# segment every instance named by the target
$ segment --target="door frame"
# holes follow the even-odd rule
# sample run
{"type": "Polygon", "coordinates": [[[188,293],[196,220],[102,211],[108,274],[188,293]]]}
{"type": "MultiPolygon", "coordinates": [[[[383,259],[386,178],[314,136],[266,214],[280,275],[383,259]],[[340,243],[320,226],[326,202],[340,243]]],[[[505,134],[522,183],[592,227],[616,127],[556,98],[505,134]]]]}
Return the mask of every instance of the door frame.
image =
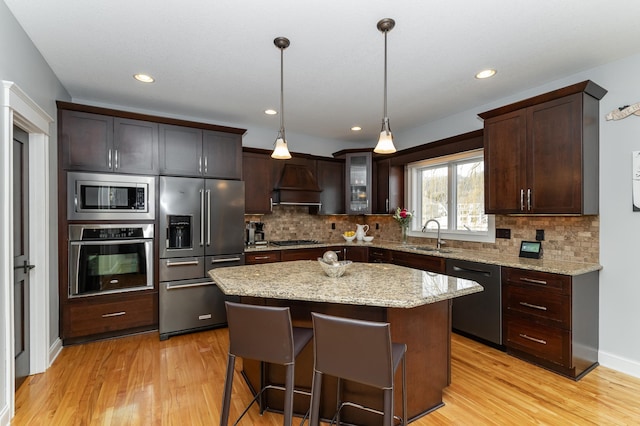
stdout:
{"type": "MultiPolygon", "coordinates": [[[[52,230],[48,223],[51,212],[51,206],[49,193],[50,183],[49,150],[49,127],[54,120],[13,82],[3,80],[0,88],[2,92],[2,110],[0,116],[0,232],[4,235],[13,235],[13,125],[17,126],[29,133],[29,203],[33,211],[38,213],[29,215],[29,238],[31,263],[37,266],[30,273],[32,291],[29,298],[30,312],[30,374],[45,372],[57,352],[51,358],[49,337],[50,329],[50,238],[52,230]]],[[[0,286],[0,347],[0,368],[4,367],[0,377],[4,377],[0,386],[0,424],[6,424],[13,417],[15,408],[14,357],[14,326],[13,285],[0,286]]],[[[13,239],[3,238],[0,241],[0,282],[9,283],[13,282],[13,239]]]]}

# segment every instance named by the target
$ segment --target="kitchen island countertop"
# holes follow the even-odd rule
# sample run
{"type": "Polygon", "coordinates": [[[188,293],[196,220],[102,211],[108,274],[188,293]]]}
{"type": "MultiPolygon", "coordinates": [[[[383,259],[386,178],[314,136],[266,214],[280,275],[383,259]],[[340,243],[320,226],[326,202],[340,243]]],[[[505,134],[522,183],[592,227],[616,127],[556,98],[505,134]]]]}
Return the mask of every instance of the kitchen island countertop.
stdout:
{"type": "Polygon", "coordinates": [[[352,263],[342,277],[330,278],[323,271],[317,261],[302,260],[255,265],[250,265],[212,269],[209,274],[223,292],[228,295],[258,297],[264,298],[398,308],[411,308],[482,291],[482,286],[473,281],[396,265],[380,263],[352,263]]]}

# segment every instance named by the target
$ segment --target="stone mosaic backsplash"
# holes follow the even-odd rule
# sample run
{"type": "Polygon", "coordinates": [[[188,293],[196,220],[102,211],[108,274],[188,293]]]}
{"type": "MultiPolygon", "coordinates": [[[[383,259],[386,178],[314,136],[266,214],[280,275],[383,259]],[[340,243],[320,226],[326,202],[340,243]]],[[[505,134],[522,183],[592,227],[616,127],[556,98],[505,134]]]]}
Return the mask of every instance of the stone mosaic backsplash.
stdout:
{"type": "MultiPolygon", "coordinates": [[[[599,263],[599,216],[505,216],[497,215],[495,218],[496,228],[506,228],[511,230],[511,239],[496,239],[495,243],[480,243],[445,240],[448,248],[477,249],[495,253],[518,254],[521,240],[535,240],[536,229],[545,230],[545,239],[543,243],[544,257],[559,260],[578,262],[599,263]]],[[[314,215],[308,213],[308,207],[296,206],[274,206],[272,215],[245,215],[245,221],[260,221],[265,223],[265,238],[269,240],[312,239],[322,241],[340,241],[342,233],[348,230],[355,230],[357,224],[367,224],[371,227],[367,235],[373,235],[375,239],[387,241],[400,241],[401,233],[399,224],[389,215],[363,215],[359,216],[337,215],[314,215]]],[[[411,237],[407,240],[412,244],[435,244],[434,239],[411,237]]]]}

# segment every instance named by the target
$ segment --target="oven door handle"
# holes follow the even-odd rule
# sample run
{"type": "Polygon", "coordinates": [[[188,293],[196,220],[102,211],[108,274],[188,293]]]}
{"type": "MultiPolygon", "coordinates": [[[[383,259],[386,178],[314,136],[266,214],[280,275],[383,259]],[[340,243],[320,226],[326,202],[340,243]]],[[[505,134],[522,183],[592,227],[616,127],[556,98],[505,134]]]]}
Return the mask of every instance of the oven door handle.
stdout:
{"type": "Polygon", "coordinates": [[[197,260],[183,261],[173,261],[167,260],[166,262],[166,266],[168,267],[181,266],[195,266],[199,265],[199,261],[197,260]]]}
{"type": "Polygon", "coordinates": [[[207,282],[203,282],[187,284],[178,284],[174,285],[168,284],[167,283],[166,290],[174,290],[190,288],[198,287],[215,285],[215,283],[211,281],[207,282]]]}
{"type": "Polygon", "coordinates": [[[83,245],[108,245],[131,244],[135,244],[152,242],[152,239],[124,239],[120,240],[111,240],[89,241],[70,241],[70,245],[82,246],[83,245]]]}

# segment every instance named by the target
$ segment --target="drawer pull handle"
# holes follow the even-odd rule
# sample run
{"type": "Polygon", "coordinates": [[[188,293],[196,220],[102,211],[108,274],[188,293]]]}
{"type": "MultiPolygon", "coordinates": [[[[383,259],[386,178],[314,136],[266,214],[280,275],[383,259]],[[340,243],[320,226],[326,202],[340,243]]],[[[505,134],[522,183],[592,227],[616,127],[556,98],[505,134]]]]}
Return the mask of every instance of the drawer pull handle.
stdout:
{"type": "Polygon", "coordinates": [[[538,305],[531,304],[526,302],[519,302],[520,305],[531,308],[544,311],[547,311],[547,307],[538,305]]]}
{"type": "Polygon", "coordinates": [[[217,263],[234,262],[239,261],[242,259],[239,257],[235,257],[233,258],[228,258],[216,259],[212,259],[211,262],[213,264],[217,263]]]}
{"type": "Polygon", "coordinates": [[[519,334],[520,337],[538,343],[546,345],[547,343],[548,342],[542,339],[536,339],[538,338],[531,337],[525,334],[519,334]]]}
{"type": "Polygon", "coordinates": [[[117,312],[113,313],[103,314],[102,317],[105,318],[121,316],[125,315],[127,313],[124,311],[120,311],[122,312],[117,312]]]}
{"type": "Polygon", "coordinates": [[[532,279],[532,278],[521,277],[520,280],[522,281],[536,284],[547,285],[547,282],[543,280],[532,279]]]}
{"type": "Polygon", "coordinates": [[[185,261],[173,261],[173,262],[168,260],[166,263],[167,267],[184,266],[189,266],[193,265],[197,266],[199,264],[199,260],[185,261]]]}
{"type": "Polygon", "coordinates": [[[258,256],[254,257],[255,260],[259,260],[270,259],[270,256],[258,256]]]}

